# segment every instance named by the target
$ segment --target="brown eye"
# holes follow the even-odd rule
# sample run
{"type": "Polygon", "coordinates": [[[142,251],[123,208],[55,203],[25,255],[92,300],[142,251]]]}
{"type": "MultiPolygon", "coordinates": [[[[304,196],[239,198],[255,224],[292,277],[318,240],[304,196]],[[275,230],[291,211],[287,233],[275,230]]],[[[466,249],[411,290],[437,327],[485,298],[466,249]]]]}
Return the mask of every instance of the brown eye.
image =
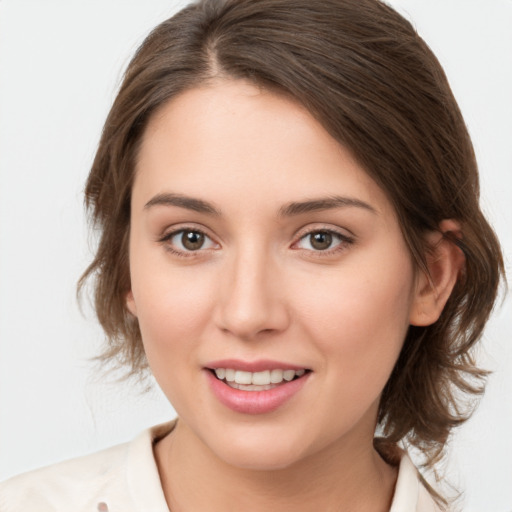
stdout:
{"type": "Polygon", "coordinates": [[[323,231],[318,231],[320,232],[315,232],[308,235],[310,240],[309,240],[312,248],[320,251],[329,249],[331,246],[333,241],[333,237],[331,233],[323,231]]]}
{"type": "Polygon", "coordinates": [[[331,252],[346,248],[354,242],[353,238],[335,231],[333,230],[321,229],[312,231],[303,235],[298,242],[294,244],[294,248],[320,253],[324,252],[327,254],[331,254],[331,252]]]}
{"type": "Polygon", "coordinates": [[[196,231],[183,231],[181,238],[181,242],[183,246],[186,250],[193,251],[199,250],[203,247],[205,240],[205,236],[203,233],[196,231]]]}
{"type": "Polygon", "coordinates": [[[201,231],[196,229],[180,229],[164,236],[160,241],[166,245],[172,252],[183,254],[218,248],[218,245],[207,235],[201,231]]]}

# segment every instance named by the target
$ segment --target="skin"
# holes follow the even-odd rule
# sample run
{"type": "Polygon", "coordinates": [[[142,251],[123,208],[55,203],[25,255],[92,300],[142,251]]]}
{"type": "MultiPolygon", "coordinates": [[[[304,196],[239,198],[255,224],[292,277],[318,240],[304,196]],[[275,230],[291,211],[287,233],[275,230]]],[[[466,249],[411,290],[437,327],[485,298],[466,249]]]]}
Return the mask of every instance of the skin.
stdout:
{"type": "MultiPolygon", "coordinates": [[[[384,193],[345,148],[341,147],[305,109],[291,100],[241,81],[219,80],[183,93],[162,107],[149,122],[140,151],[133,190],[130,241],[131,292],[127,296],[127,309],[138,318],[148,361],[157,381],[181,418],[175,430],[154,447],[166,499],[172,512],[195,510],[221,511],[240,510],[325,510],[389,511],[397,471],[382,460],[372,447],[379,398],[399,354],[409,325],[425,325],[436,320],[455,282],[458,259],[440,238],[433,240],[441,248],[431,260],[435,291],[427,277],[416,272],[391,204],[384,193]],[[255,415],[238,413],[221,404],[209,388],[204,369],[208,362],[225,358],[277,360],[312,370],[305,385],[290,400],[273,412],[255,415]],[[335,196],[349,198],[353,203],[283,216],[288,204],[335,196]],[[200,199],[218,210],[215,214],[161,201],[162,194],[200,199]],[[180,243],[183,230],[205,232],[205,245],[189,252],[180,243]],[[309,233],[324,230],[336,232],[329,250],[314,249],[309,233]]],[[[455,228],[448,220],[443,229],[455,228]]]]}

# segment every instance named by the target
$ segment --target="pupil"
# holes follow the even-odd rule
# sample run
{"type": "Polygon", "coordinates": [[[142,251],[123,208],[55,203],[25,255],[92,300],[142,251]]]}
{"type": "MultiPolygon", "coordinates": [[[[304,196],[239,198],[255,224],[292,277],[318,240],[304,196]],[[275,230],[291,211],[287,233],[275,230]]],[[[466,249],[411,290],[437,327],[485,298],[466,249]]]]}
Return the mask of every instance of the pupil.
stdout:
{"type": "Polygon", "coordinates": [[[312,247],[318,250],[326,250],[331,246],[332,242],[332,234],[325,232],[319,232],[312,234],[310,239],[312,247]]]}
{"type": "Polygon", "coordinates": [[[188,231],[183,233],[182,238],[182,243],[185,248],[189,250],[197,250],[201,248],[204,242],[204,234],[197,232],[188,231]]]}

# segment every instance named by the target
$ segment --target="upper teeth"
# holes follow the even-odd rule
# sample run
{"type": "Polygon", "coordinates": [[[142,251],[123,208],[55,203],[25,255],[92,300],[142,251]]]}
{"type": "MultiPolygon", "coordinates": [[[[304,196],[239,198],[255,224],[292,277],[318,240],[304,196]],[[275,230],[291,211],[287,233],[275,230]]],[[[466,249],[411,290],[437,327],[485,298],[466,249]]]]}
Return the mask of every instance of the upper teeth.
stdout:
{"type": "Polygon", "coordinates": [[[252,384],[259,385],[280,384],[283,380],[290,381],[296,376],[300,377],[305,374],[305,370],[284,370],[280,369],[266,370],[258,372],[252,372],[237,370],[226,368],[218,368],[214,370],[217,378],[231,382],[248,385],[252,384]]]}

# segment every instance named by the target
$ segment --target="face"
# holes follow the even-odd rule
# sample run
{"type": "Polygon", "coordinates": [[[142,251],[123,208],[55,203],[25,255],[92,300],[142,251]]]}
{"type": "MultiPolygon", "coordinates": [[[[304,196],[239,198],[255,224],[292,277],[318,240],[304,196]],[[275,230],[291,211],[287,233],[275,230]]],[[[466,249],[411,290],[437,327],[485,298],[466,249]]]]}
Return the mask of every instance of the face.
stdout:
{"type": "Polygon", "coordinates": [[[239,467],[282,468],[328,450],[372,444],[379,397],[397,359],[417,301],[415,271],[392,206],[382,190],[305,109],[290,100],[240,81],[220,81],[186,92],[170,101],[149,122],[141,147],[133,190],[130,241],[130,267],[132,288],[127,298],[128,309],[138,318],[147,357],[154,376],[181,418],[181,425],[214,456],[239,467]]]}

